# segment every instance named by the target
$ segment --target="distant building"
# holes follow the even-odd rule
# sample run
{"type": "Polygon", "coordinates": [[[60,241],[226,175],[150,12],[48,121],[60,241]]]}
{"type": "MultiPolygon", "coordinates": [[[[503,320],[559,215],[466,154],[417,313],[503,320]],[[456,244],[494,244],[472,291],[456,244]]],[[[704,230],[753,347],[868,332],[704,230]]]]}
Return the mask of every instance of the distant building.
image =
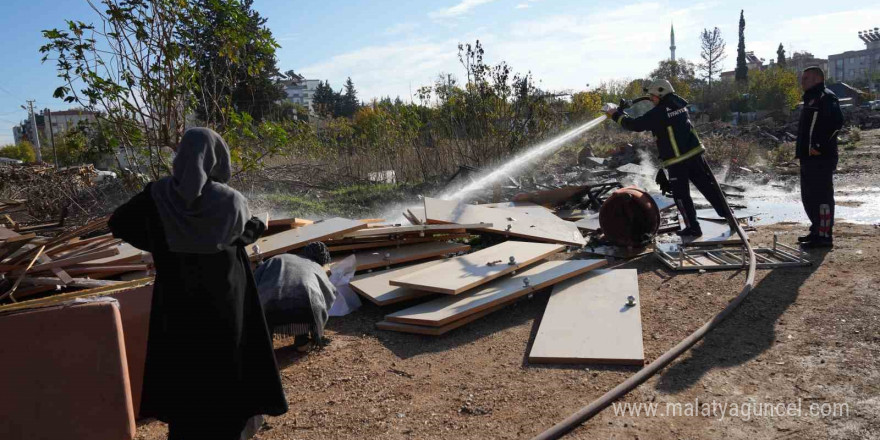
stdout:
{"type": "Polygon", "coordinates": [[[846,100],[853,105],[858,106],[864,102],[866,97],[866,93],[845,83],[839,82],[827,86],[840,100],[842,105],[846,100]]]}
{"type": "Polygon", "coordinates": [[[76,128],[81,123],[87,124],[96,122],[96,113],[80,109],[72,109],[68,110],[43,112],[44,120],[51,121],[51,130],[49,125],[44,124],[42,128],[44,139],[51,139],[60,136],[69,131],[76,128]]]}
{"type": "Polygon", "coordinates": [[[310,113],[314,112],[313,103],[313,98],[320,80],[307,79],[300,75],[295,75],[283,81],[282,82],[283,88],[287,96],[287,101],[304,106],[308,109],[310,113]]]}
{"type": "Polygon", "coordinates": [[[798,80],[799,82],[803,71],[806,67],[819,66],[828,76],[828,60],[826,59],[816,58],[812,53],[804,51],[793,53],[791,57],[786,60],[786,68],[795,72],[798,74],[798,80]]]}
{"type": "Polygon", "coordinates": [[[869,90],[880,93],[880,28],[875,27],[873,30],[859,31],[858,36],[865,45],[865,49],[830,55],[828,59],[828,76],[835,81],[853,84],[865,84],[869,90]]]}
{"type": "MultiPolygon", "coordinates": [[[[761,71],[767,68],[764,64],[765,59],[756,57],[753,51],[747,51],[745,54],[746,62],[746,66],[749,71],[761,71]]],[[[726,81],[733,81],[735,78],[735,70],[731,70],[729,71],[721,72],[719,76],[721,80],[726,81]]]]}
{"type": "Polygon", "coordinates": [[[674,31],[674,26],[671,25],[670,38],[670,43],[671,43],[670,47],[671,55],[670,59],[671,61],[675,61],[676,60],[675,51],[676,49],[674,31]]]}

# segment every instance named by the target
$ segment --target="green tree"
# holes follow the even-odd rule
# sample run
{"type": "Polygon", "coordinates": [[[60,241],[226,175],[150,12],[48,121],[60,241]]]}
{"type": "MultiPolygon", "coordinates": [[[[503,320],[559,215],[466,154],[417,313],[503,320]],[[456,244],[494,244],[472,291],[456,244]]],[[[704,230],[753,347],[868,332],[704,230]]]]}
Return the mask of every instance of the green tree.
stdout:
{"type": "Polygon", "coordinates": [[[748,70],[746,62],[744,35],[745,27],[744,10],[741,10],[741,14],[739,22],[739,36],[737,50],[737,56],[735,74],[735,79],[737,82],[744,83],[748,81],[748,70]]]}
{"type": "Polygon", "coordinates": [[[27,163],[33,163],[36,159],[35,152],[32,144],[26,140],[22,140],[17,144],[11,144],[0,147],[0,157],[20,160],[27,163]]]}
{"type": "Polygon", "coordinates": [[[352,80],[349,76],[344,85],[343,92],[337,98],[339,101],[339,110],[336,116],[353,117],[357,111],[359,106],[359,102],[357,98],[357,93],[352,80]]]}
{"type": "MultiPolygon", "coordinates": [[[[162,149],[176,147],[187,124],[186,115],[201,107],[206,124],[222,133],[241,128],[242,123],[250,123],[252,131],[275,132],[247,113],[252,110],[260,117],[277,97],[277,87],[270,77],[275,73],[274,58],[275,43],[262,18],[250,9],[251,0],[101,0],[96,4],[90,2],[98,25],[67,19],[67,30],[53,29],[42,31],[47,43],[41,47],[44,62],[52,58],[63,84],[55,90],[55,96],[101,114],[97,121],[102,136],[111,136],[107,144],[123,148],[130,164],[147,172],[156,179],[170,171],[169,155],[162,149]]],[[[234,155],[244,161],[262,157],[261,152],[274,149],[249,141],[241,144],[229,143],[234,155]],[[237,151],[244,148],[256,148],[257,152],[237,151]]],[[[238,162],[238,167],[247,168],[255,164],[238,162]]]]}
{"type": "Polygon", "coordinates": [[[87,110],[103,112],[98,122],[109,126],[124,148],[129,162],[138,167],[143,166],[155,179],[168,172],[169,165],[161,153],[162,147],[175,147],[185,126],[185,116],[192,107],[190,90],[196,73],[189,50],[179,39],[181,24],[192,20],[185,3],[175,0],[101,0],[99,4],[90,3],[100,25],[95,25],[76,20],[67,20],[67,30],[52,29],[41,32],[48,42],[40,48],[44,62],[53,56],[62,85],[55,90],[54,96],[70,103],[77,103],[87,110]],[[132,117],[138,124],[130,125],[132,117]]]}
{"type": "Polygon", "coordinates": [[[780,43],[777,50],[777,66],[781,68],[785,68],[786,66],[786,62],[785,51],[783,47],[782,43],[780,43]]]}
{"type": "Polygon", "coordinates": [[[332,117],[336,106],[336,95],[330,86],[328,80],[323,82],[319,82],[312,99],[312,104],[317,114],[323,117],[332,117]]]}
{"type": "Polygon", "coordinates": [[[246,112],[257,122],[276,111],[278,106],[277,102],[284,98],[285,94],[277,78],[280,76],[276,65],[275,51],[278,46],[266,24],[266,19],[251,7],[254,0],[195,0],[189,4],[191,19],[181,24],[183,41],[190,50],[198,73],[194,89],[197,98],[195,108],[200,119],[221,129],[229,111],[246,112]]]}
{"type": "Polygon", "coordinates": [[[650,79],[667,79],[671,84],[677,94],[688,100],[692,98],[692,88],[696,81],[695,74],[696,67],[693,63],[681,58],[677,60],[662,60],[658,63],[658,67],[649,74],[650,79]]]}
{"type": "Polygon", "coordinates": [[[797,74],[787,69],[765,69],[767,70],[753,72],[749,79],[749,98],[755,109],[766,110],[785,117],[797,104],[801,97],[797,74]]]}
{"type": "Polygon", "coordinates": [[[570,110],[574,118],[579,119],[588,119],[596,116],[601,111],[602,103],[601,97],[598,93],[585,91],[574,93],[571,97],[571,101],[570,110]]]}

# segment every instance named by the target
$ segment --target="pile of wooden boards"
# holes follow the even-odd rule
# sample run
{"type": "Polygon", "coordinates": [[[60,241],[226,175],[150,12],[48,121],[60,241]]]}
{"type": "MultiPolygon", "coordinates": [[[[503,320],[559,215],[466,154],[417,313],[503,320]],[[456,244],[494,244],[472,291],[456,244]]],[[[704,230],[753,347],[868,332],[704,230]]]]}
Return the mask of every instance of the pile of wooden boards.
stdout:
{"type": "Polygon", "coordinates": [[[556,217],[549,209],[526,202],[501,203],[488,205],[470,205],[435,199],[425,199],[425,209],[408,209],[407,214],[421,224],[467,223],[477,233],[506,237],[500,243],[463,255],[357,275],[350,281],[350,288],[377,306],[398,305],[376,325],[383,330],[433,336],[442,335],[504,308],[523,298],[548,288],[554,288],[529,356],[531,363],[600,363],[639,364],[644,361],[636,270],[596,270],[606,265],[606,259],[564,259],[564,252],[582,238],[574,224],[556,217]]]}
{"type": "Polygon", "coordinates": [[[5,302],[14,302],[41,294],[50,294],[78,289],[110,286],[122,282],[106,278],[125,276],[130,279],[147,276],[152,264],[151,256],[118,239],[113,238],[109,233],[100,234],[107,229],[107,218],[102,218],[66,233],[60,233],[53,238],[39,236],[33,232],[23,234],[0,226],[0,301],[5,302]]]}

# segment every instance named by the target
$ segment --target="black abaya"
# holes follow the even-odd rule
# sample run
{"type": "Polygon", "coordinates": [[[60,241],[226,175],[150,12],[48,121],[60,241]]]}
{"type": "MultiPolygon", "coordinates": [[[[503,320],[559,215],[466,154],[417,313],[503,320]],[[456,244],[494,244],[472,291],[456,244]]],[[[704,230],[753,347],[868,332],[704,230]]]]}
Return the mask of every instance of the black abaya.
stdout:
{"type": "Polygon", "coordinates": [[[258,414],[279,415],[287,412],[287,405],[274,356],[272,344],[244,247],[253,243],[265,229],[265,225],[254,217],[246,224],[245,232],[230,245],[213,254],[176,253],[168,250],[162,222],[148,187],[115,211],[109,222],[113,234],[138,248],[152,253],[157,275],[154,288],[141,409],[141,416],[191,426],[221,420],[244,420],[258,414]]]}

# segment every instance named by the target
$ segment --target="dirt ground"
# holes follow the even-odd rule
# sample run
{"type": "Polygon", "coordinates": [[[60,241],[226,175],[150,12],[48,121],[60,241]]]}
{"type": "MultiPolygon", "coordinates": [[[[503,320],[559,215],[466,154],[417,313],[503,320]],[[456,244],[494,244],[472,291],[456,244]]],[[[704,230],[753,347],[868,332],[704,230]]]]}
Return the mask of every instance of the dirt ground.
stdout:
{"type": "MultiPolygon", "coordinates": [[[[813,266],[757,271],[755,288],[743,304],[725,321],[686,354],[621,400],[626,403],[658,403],[657,416],[618,414],[610,407],[567,438],[664,439],[734,438],[739,439],[880,439],[880,270],[880,226],[836,224],[834,250],[810,250],[813,266]],[[703,414],[701,409],[713,404],[740,407],[739,415],[703,414]],[[669,405],[697,406],[696,415],[663,416],[669,405]],[[766,414],[766,404],[792,404],[779,414],[766,414]]],[[[526,359],[549,295],[547,290],[438,338],[376,330],[374,323],[403,306],[380,308],[366,302],[360,310],[344,318],[331,318],[327,332],[332,342],[323,350],[303,356],[288,347],[292,340],[278,341],[276,353],[290,407],[288,414],[267,419],[257,440],[362,438],[413,439],[527,439],[581,408],[635,372],[637,368],[608,366],[531,366],[526,359]]],[[[721,310],[740,291],[746,272],[678,273],[666,269],[651,254],[633,260],[612,262],[610,266],[638,269],[646,358],[652,361],[721,310]]],[[[868,143],[843,155],[841,167],[859,175],[866,185],[879,185],[877,131],[868,134],[868,143]]],[[[768,247],[775,233],[786,244],[805,231],[802,225],[777,224],[761,227],[751,235],[754,244],[768,247]]],[[[165,425],[154,421],[140,426],[137,439],[165,439],[165,425]]]]}

